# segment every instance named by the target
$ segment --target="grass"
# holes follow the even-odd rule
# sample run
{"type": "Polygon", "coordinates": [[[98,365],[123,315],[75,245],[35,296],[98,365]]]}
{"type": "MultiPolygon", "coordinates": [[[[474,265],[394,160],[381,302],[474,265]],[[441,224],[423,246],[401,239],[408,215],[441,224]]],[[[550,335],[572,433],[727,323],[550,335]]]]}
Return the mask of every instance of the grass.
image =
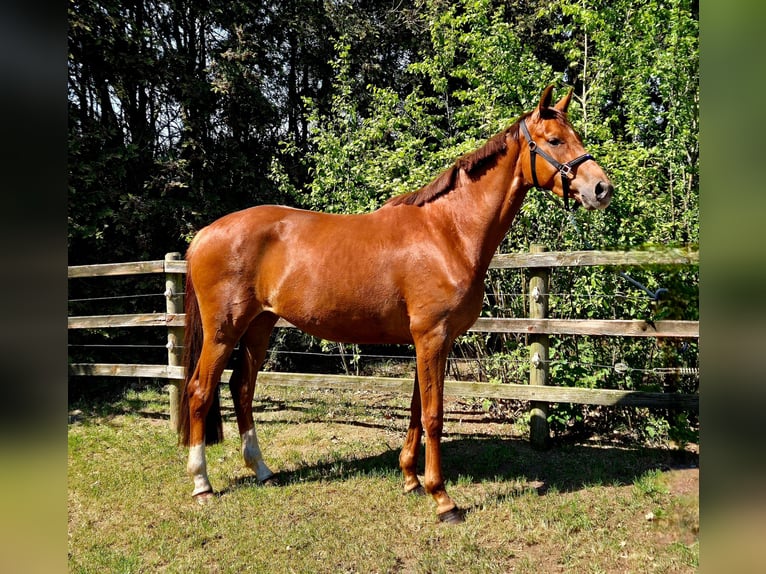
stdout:
{"type": "Polygon", "coordinates": [[[698,560],[698,495],[694,484],[680,489],[678,478],[691,470],[679,466],[685,455],[667,449],[562,443],[545,453],[531,449],[511,420],[493,419],[457,401],[449,401],[442,452],[449,493],[467,512],[466,523],[456,526],[438,525],[431,499],[403,496],[397,460],[408,419],[407,399],[368,392],[304,391],[271,387],[260,389],[255,408],[261,446],[268,464],[280,473],[281,487],[259,487],[242,464],[232,410],[224,399],[226,441],[207,448],[211,482],[220,493],[213,503],[202,507],[190,499],[191,483],[185,474],[186,454],[168,428],[166,395],[155,390],[134,390],[101,400],[80,398],[71,408],[68,442],[69,571],[74,572],[301,572],[538,572],[696,572],[698,560]]]}

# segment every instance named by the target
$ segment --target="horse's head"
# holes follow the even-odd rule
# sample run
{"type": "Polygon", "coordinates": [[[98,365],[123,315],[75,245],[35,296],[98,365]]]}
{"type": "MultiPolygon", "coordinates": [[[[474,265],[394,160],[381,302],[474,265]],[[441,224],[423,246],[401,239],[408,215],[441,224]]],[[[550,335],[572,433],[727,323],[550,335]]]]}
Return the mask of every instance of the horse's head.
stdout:
{"type": "Polygon", "coordinates": [[[558,196],[563,198],[566,206],[570,196],[587,210],[602,209],[608,206],[614,191],[614,187],[603,170],[585,150],[581,140],[568,120],[567,111],[572,95],[571,89],[557,104],[551,106],[553,86],[549,85],[543,92],[537,108],[530,114],[521,120],[521,132],[528,144],[522,148],[521,159],[524,178],[535,186],[551,190],[558,196]]]}

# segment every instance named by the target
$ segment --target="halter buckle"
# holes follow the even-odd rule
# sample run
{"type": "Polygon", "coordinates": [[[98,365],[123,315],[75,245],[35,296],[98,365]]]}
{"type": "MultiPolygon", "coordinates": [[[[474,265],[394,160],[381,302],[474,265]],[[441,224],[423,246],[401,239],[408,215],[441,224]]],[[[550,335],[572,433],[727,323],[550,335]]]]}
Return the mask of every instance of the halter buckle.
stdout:
{"type": "Polygon", "coordinates": [[[567,164],[562,164],[559,169],[559,171],[562,177],[565,177],[569,179],[572,174],[572,170],[573,172],[571,165],[567,164]]]}
{"type": "Polygon", "coordinates": [[[528,145],[531,152],[535,152],[537,148],[537,146],[536,142],[530,139],[528,141],[528,145]]]}

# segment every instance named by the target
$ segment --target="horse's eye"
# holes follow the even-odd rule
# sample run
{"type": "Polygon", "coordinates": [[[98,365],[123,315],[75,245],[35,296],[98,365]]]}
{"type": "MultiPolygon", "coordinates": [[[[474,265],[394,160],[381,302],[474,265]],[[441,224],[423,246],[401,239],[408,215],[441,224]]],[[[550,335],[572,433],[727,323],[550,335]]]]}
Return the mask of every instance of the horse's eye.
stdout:
{"type": "Polygon", "coordinates": [[[548,143],[553,146],[557,146],[561,144],[563,142],[557,138],[552,138],[548,140],[548,143]]]}

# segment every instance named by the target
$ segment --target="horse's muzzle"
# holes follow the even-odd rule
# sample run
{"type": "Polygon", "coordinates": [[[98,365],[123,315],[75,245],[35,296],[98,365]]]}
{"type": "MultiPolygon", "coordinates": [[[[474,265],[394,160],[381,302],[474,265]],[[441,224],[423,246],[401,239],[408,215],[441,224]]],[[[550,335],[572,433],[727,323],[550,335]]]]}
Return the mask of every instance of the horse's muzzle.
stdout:
{"type": "Polygon", "coordinates": [[[599,202],[610,201],[614,191],[614,187],[611,183],[607,182],[599,181],[596,185],[595,192],[596,198],[599,202]]]}
{"type": "Polygon", "coordinates": [[[614,191],[614,186],[608,181],[599,180],[594,187],[580,194],[580,200],[583,208],[590,210],[604,209],[609,205],[614,191]]]}

